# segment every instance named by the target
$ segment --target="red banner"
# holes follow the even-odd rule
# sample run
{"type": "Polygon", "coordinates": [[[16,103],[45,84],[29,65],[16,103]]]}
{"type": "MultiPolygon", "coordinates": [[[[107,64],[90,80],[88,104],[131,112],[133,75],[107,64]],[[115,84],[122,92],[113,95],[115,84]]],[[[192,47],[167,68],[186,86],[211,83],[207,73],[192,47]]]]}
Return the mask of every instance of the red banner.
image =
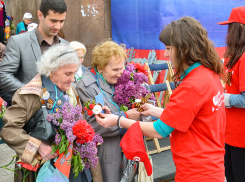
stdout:
{"type": "Polygon", "coordinates": [[[68,148],[68,151],[66,155],[65,156],[65,152],[64,151],[61,155],[60,153],[58,160],[55,162],[54,166],[55,165],[58,170],[62,173],[69,179],[70,170],[71,166],[71,160],[72,154],[73,144],[70,144],[68,148]]]}

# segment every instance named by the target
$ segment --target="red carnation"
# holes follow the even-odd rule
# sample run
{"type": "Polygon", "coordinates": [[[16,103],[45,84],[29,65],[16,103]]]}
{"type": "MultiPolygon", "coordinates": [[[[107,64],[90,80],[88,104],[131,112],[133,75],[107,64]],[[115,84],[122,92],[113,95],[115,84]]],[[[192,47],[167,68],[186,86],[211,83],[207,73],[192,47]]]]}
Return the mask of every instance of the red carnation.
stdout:
{"type": "Polygon", "coordinates": [[[93,115],[93,111],[91,110],[87,110],[87,114],[91,116],[93,115]]]}
{"type": "Polygon", "coordinates": [[[94,104],[90,104],[89,107],[91,110],[94,108],[94,104]]]}
{"type": "Polygon", "coordinates": [[[88,108],[86,107],[84,107],[84,110],[88,110],[88,108]]]}
{"type": "Polygon", "coordinates": [[[92,141],[95,134],[94,130],[89,123],[88,125],[86,121],[87,120],[80,120],[71,128],[73,129],[73,133],[76,137],[78,143],[84,144],[85,143],[90,142],[92,141]]]}

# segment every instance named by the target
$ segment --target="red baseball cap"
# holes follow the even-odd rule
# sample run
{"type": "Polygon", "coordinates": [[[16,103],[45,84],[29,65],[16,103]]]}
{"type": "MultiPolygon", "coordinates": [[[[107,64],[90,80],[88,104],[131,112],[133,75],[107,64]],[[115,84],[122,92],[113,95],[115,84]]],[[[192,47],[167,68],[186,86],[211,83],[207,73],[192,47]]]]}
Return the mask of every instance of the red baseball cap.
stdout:
{"type": "Polygon", "coordinates": [[[139,121],[137,121],[130,127],[122,139],[120,143],[120,145],[125,155],[128,160],[132,160],[140,162],[143,162],[148,176],[150,176],[152,173],[152,166],[145,148],[142,132],[140,126],[139,121]]]}
{"type": "Polygon", "coordinates": [[[239,23],[245,24],[245,6],[241,7],[237,7],[232,9],[230,16],[228,20],[229,21],[225,21],[217,23],[217,24],[224,25],[236,22],[239,23]]]}

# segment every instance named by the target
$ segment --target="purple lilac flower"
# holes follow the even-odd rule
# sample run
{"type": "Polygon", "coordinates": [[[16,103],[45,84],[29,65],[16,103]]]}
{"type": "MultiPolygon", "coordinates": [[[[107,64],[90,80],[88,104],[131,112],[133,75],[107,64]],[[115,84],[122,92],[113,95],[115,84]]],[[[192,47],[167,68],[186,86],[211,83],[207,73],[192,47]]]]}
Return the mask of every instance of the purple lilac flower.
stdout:
{"type": "Polygon", "coordinates": [[[56,118],[51,114],[49,114],[46,119],[47,119],[47,121],[51,122],[52,121],[56,118]]]}
{"type": "MultiPolygon", "coordinates": [[[[135,99],[138,98],[146,96],[150,92],[141,84],[149,82],[148,81],[148,77],[144,74],[135,72],[135,70],[134,66],[130,64],[130,65],[127,66],[127,70],[124,70],[123,74],[121,76],[118,80],[117,84],[115,86],[115,90],[113,99],[120,107],[120,105],[124,105],[127,106],[130,110],[132,107],[132,101],[133,103],[135,99]]],[[[153,96],[152,96],[151,100],[155,100],[153,96]]]]}
{"type": "Polygon", "coordinates": [[[130,64],[126,66],[126,68],[129,72],[133,72],[135,69],[134,65],[132,64],[130,64]]]}
{"type": "MultiPolygon", "coordinates": [[[[83,144],[78,143],[74,142],[76,140],[76,136],[73,133],[72,127],[75,125],[78,120],[83,119],[83,115],[81,114],[82,108],[80,105],[74,107],[70,104],[66,102],[63,106],[62,110],[52,114],[49,114],[47,118],[48,120],[53,122],[55,125],[59,126],[59,130],[63,130],[67,139],[69,142],[74,144],[74,149],[73,154],[76,155],[80,155],[82,158],[82,166],[86,168],[89,168],[91,163],[93,168],[95,168],[98,163],[97,150],[96,145],[97,147],[97,143],[103,143],[103,139],[102,138],[99,134],[95,134],[93,140],[90,142],[83,144]]],[[[57,145],[61,142],[61,137],[60,133],[57,133],[55,137],[55,144],[57,145]]]]}
{"type": "Polygon", "coordinates": [[[6,109],[7,105],[7,102],[4,102],[4,106],[6,109]]]}
{"type": "Polygon", "coordinates": [[[57,133],[55,137],[55,141],[56,145],[60,145],[59,144],[61,140],[61,135],[57,133]]]}

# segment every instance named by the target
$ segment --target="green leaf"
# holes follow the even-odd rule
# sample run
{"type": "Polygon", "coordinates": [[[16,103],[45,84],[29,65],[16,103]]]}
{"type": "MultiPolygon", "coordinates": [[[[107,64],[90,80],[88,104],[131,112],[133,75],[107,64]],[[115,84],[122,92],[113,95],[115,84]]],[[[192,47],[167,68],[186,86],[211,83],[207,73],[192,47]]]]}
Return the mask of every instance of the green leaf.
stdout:
{"type": "Polygon", "coordinates": [[[62,142],[66,141],[66,136],[64,135],[61,136],[62,140],[61,139],[62,142]]]}
{"type": "Polygon", "coordinates": [[[134,79],[133,74],[135,73],[132,73],[130,74],[131,78],[130,80],[134,81],[134,79]]]}
{"type": "Polygon", "coordinates": [[[54,154],[56,151],[56,147],[54,146],[50,147],[52,148],[52,150],[51,154],[54,154]]]}
{"type": "Polygon", "coordinates": [[[77,160],[79,160],[77,156],[75,156],[74,159],[74,168],[78,166],[76,165],[80,164],[78,163],[79,161],[77,160]]]}
{"type": "Polygon", "coordinates": [[[120,111],[124,111],[124,112],[128,111],[128,107],[122,104],[120,107],[120,111]]]}
{"type": "Polygon", "coordinates": [[[74,182],[77,177],[79,173],[80,172],[75,172],[74,178],[74,182]]]}
{"type": "Polygon", "coordinates": [[[59,151],[60,155],[61,154],[64,152],[65,152],[66,147],[65,144],[63,144],[59,151]]]}

